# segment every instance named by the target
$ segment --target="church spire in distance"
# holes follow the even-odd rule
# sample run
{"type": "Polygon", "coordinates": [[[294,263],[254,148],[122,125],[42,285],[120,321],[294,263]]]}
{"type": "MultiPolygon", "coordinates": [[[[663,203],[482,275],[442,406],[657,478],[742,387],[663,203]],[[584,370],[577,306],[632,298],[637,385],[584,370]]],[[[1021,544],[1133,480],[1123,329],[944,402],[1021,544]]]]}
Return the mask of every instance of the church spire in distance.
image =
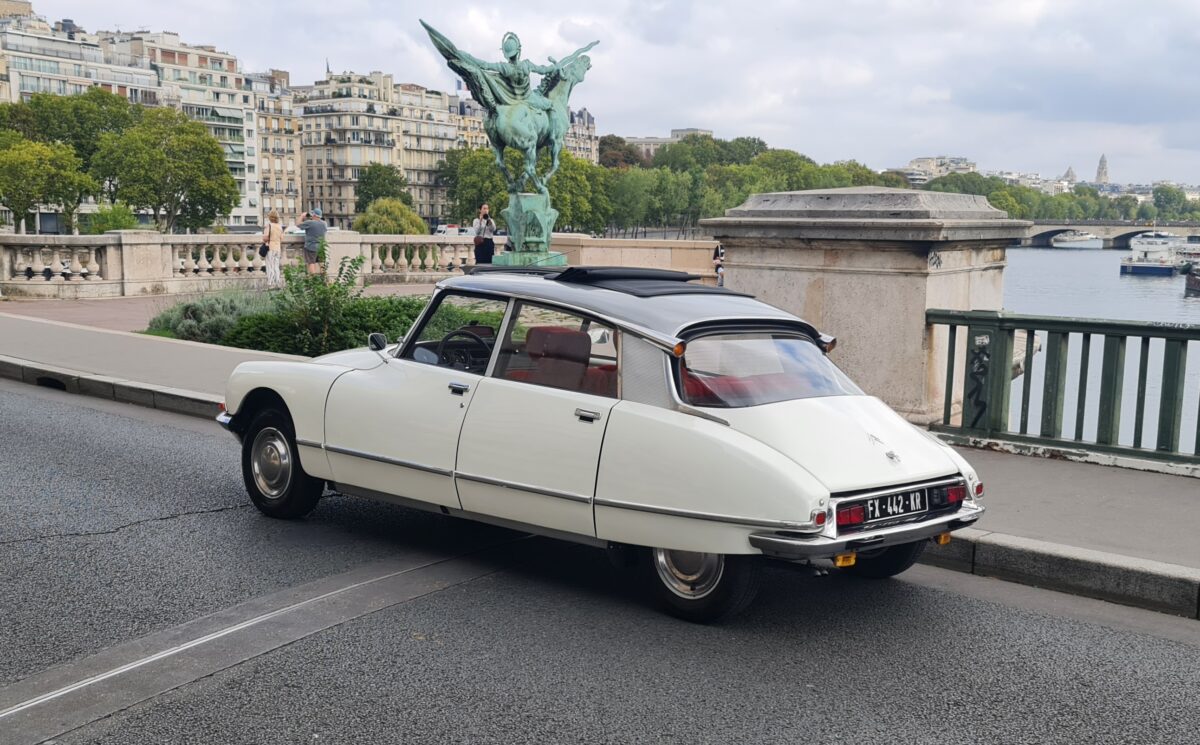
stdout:
{"type": "Polygon", "coordinates": [[[1099,161],[1095,180],[1097,184],[1105,184],[1109,183],[1109,178],[1107,160],[1105,154],[1102,154],[1099,161]]]}

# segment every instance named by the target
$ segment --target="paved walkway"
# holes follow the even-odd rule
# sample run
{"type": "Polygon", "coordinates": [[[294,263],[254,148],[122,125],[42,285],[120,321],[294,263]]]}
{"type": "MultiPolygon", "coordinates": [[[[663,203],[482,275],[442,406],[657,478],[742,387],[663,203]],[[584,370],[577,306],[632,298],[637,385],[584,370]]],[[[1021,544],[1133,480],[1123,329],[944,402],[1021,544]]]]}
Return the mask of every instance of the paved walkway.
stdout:
{"type": "MultiPolygon", "coordinates": [[[[1084,549],[1183,566],[1200,578],[1200,540],[1196,540],[1200,517],[1200,481],[1193,478],[987,451],[967,450],[963,453],[977,468],[986,484],[988,513],[980,523],[981,530],[1047,543],[1067,550],[1084,549]]],[[[77,302],[73,308],[46,301],[0,304],[0,356],[173,388],[221,396],[229,373],[243,360],[282,358],[286,356],[163,339],[139,334],[9,314],[10,309],[44,310],[48,316],[87,316],[92,322],[109,326],[135,326],[156,307],[157,299],[140,299],[77,302]]],[[[1041,571],[1054,578],[1057,560],[1051,557],[1041,571]]],[[[969,559],[979,574],[979,556],[972,551],[969,559]]],[[[1030,583],[1054,586],[1053,579],[1030,583]]],[[[421,292],[417,287],[404,287],[408,293],[421,292]]]]}

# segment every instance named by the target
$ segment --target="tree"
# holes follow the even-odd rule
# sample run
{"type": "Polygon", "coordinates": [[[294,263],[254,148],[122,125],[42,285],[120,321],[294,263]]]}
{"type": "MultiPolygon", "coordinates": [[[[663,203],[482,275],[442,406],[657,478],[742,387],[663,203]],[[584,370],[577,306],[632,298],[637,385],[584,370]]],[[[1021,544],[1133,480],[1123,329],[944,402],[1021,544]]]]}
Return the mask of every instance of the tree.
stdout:
{"type": "Polygon", "coordinates": [[[1023,218],[1021,206],[1007,190],[998,190],[987,196],[990,205],[1007,213],[1009,218],[1019,219],[1023,218]]]}
{"type": "Polygon", "coordinates": [[[106,133],[119,133],[130,127],[140,117],[141,108],[132,105],[123,97],[93,86],[81,95],[63,96],[46,93],[34,93],[27,102],[0,105],[0,126],[18,131],[28,139],[46,143],[58,142],[70,146],[81,160],[84,172],[91,169],[91,161],[102,135],[106,133]]]}
{"type": "Polygon", "coordinates": [[[1189,210],[1187,196],[1183,189],[1165,184],[1161,184],[1153,188],[1153,200],[1159,219],[1169,220],[1177,219],[1189,210]]]}
{"type": "Polygon", "coordinates": [[[601,137],[599,141],[599,164],[607,168],[642,167],[646,165],[645,160],[639,150],[624,139],[616,135],[609,134],[601,137]]]}
{"type": "MultiPolygon", "coordinates": [[[[495,158],[490,150],[483,148],[469,151],[460,159],[458,170],[454,201],[454,213],[465,219],[476,214],[483,203],[488,203],[492,208],[493,217],[499,222],[504,222],[500,211],[508,205],[507,189],[504,178],[496,166],[495,158]]],[[[517,154],[513,158],[518,161],[521,156],[517,154]]],[[[506,161],[510,154],[506,153],[506,161]]]]}
{"type": "Polygon", "coordinates": [[[1147,201],[1140,204],[1137,210],[1136,216],[1138,220],[1148,221],[1156,219],[1158,216],[1158,210],[1154,203],[1147,201]]]}
{"type": "Polygon", "coordinates": [[[888,170],[879,174],[878,179],[879,185],[894,188],[902,188],[907,189],[912,187],[904,173],[894,170],[888,170]]]}
{"type": "Polygon", "coordinates": [[[356,190],[357,195],[355,209],[357,213],[364,213],[369,205],[382,198],[398,199],[412,208],[413,200],[407,189],[409,185],[397,166],[388,164],[372,163],[360,172],[356,190]]]}
{"type": "Polygon", "coordinates": [[[424,235],[429,233],[428,225],[403,200],[393,197],[384,197],[374,201],[354,220],[354,230],[368,234],[395,234],[424,235]]]}
{"type": "Polygon", "coordinates": [[[1004,180],[997,177],[985,177],[978,173],[972,172],[970,173],[955,173],[933,179],[926,183],[924,188],[930,191],[961,193],[986,196],[1009,185],[1004,180]]]}
{"type": "Polygon", "coordinates": [[[455,148],[446,152],[444,160],[439,162],[435,173],[435,180],[438,185],[446,188],[447,199],[450,207],[450,219],[461,222],[469,217],[470,213],[459,213],[457,201],[458,175],[459,165],[464,157],[471,151],[466,148],[455,148]]]}
{"type": "Polygon", "coordinates": [[[101,234],[108,231],[117,230],[128,230],[137,228],[139,223],[135,214],[129,207],[118,202],[110,205],[100,207],[91,217],[87,224],[87,234],[101,234]]]}
{"type": "Polygon", "coordinates": [[[12,212],[15,232],[24,233],[29,211],[46,201],[51,178],[55,171],[55,152],[45,144],[22,139],[0,152],[0,203],[12,212]]]}
{"type": "Polygon", "coordinates": [[[121,200],[133,208],[150,210],[162,231],[169,232],[178,227],[196,229],[210,225],[218,216],[228,214],[239,198],[238,189],[226,165],[222,148],[200,123],[188,120],[183,114],[170,109],[153,109],[145,111],[139,122],[122,133],[109,132],[101,136],[93,161],[93,173],[111,200],[121,200]]]}
{"type": "Polygon", "coordinates": [[[651,192],[656,182],[655,171],[639,168],[626,168],[615,172],[609,190],[612,210],[611,221],[614,228],[626,231],[633,229],[636,237],[636,229],[646,224],[647,215],[651,192]]]}
{"type": "Polygon", "coordinates": [[[45,203],[60,205],[62,211],[64,231],[70,234],[78,233],[76,218],[79,209],[84,200],[99,195],[99,184],[89,175],[82,171],[82,160],[69,145],[58,143],[50,144],[51,157],[50,161],[51,173],[48,179],[45,197],[45,203]]]}
{"type": "Polygon", "coordinates": [[[728,141],[718,140],[717,142],[722,151],[722,163],[730,165],[745,165],[750,163],[754,158],[768,150],[768,146],[762,139],[755,137],[739,137],[728,141]]]}

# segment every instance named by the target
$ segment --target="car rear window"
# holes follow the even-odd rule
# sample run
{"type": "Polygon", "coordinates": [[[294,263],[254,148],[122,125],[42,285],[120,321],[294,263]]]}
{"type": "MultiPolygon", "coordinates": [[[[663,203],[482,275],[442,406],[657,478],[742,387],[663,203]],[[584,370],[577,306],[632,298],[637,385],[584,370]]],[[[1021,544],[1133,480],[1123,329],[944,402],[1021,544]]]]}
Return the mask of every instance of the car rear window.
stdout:
{"type": "Polygon", "coordinates": [[[681,362],[680,377],[681,399],[690,405],[708,407],[744,407],[805,398],[862,394],[861,390],[823,354],[812,339],[799,334],[784,332],[710,334],[690,341],[681,362]]]}

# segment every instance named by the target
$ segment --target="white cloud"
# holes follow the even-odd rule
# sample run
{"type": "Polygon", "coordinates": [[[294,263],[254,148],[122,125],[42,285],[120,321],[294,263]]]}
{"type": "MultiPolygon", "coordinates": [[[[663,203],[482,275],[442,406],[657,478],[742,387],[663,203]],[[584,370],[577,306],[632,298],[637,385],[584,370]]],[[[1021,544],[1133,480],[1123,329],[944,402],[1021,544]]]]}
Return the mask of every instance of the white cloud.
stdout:
{"type": "Polygon", "coordinates": [[[672,127],[697,126],[713,129],[718,136],[758,135],[774,146],[792,147],[823,161],[854,158],[881,169],[923,154],[947,153],[971,156],[983,167],[1061,173],[1069,164],[1088,174],[1102,151],[1108,153],[1113,178],[1135,182],[1163,178],[1200,183],[1200,146],[1191,135],[1200,112],[1200,79],[1191,73],[1200,47],[1200,3],[1190,0],[852,0],[831,3],[812,0],[604,0],[441,3],[381,0],[177,0],[167,4],[126,0],[35,0],[36,11],[52,19],[70,17],[88,29],[175,29],[190,43],[210,43],[240,56],[246,69],[284,68],[301,84],[323,75],[326,57],[335,71],[390,71],[397,79],[452,90],[454,78],[431,47],[416,19],[421,16],[475,56],[498,58],[500,38],[507,29],[519,33],[529,58],[560,57],[589,41],[599,39],[588,78],[572,98],[596,114],[601,131],[629,135],[665,134],[672,127]]]}

